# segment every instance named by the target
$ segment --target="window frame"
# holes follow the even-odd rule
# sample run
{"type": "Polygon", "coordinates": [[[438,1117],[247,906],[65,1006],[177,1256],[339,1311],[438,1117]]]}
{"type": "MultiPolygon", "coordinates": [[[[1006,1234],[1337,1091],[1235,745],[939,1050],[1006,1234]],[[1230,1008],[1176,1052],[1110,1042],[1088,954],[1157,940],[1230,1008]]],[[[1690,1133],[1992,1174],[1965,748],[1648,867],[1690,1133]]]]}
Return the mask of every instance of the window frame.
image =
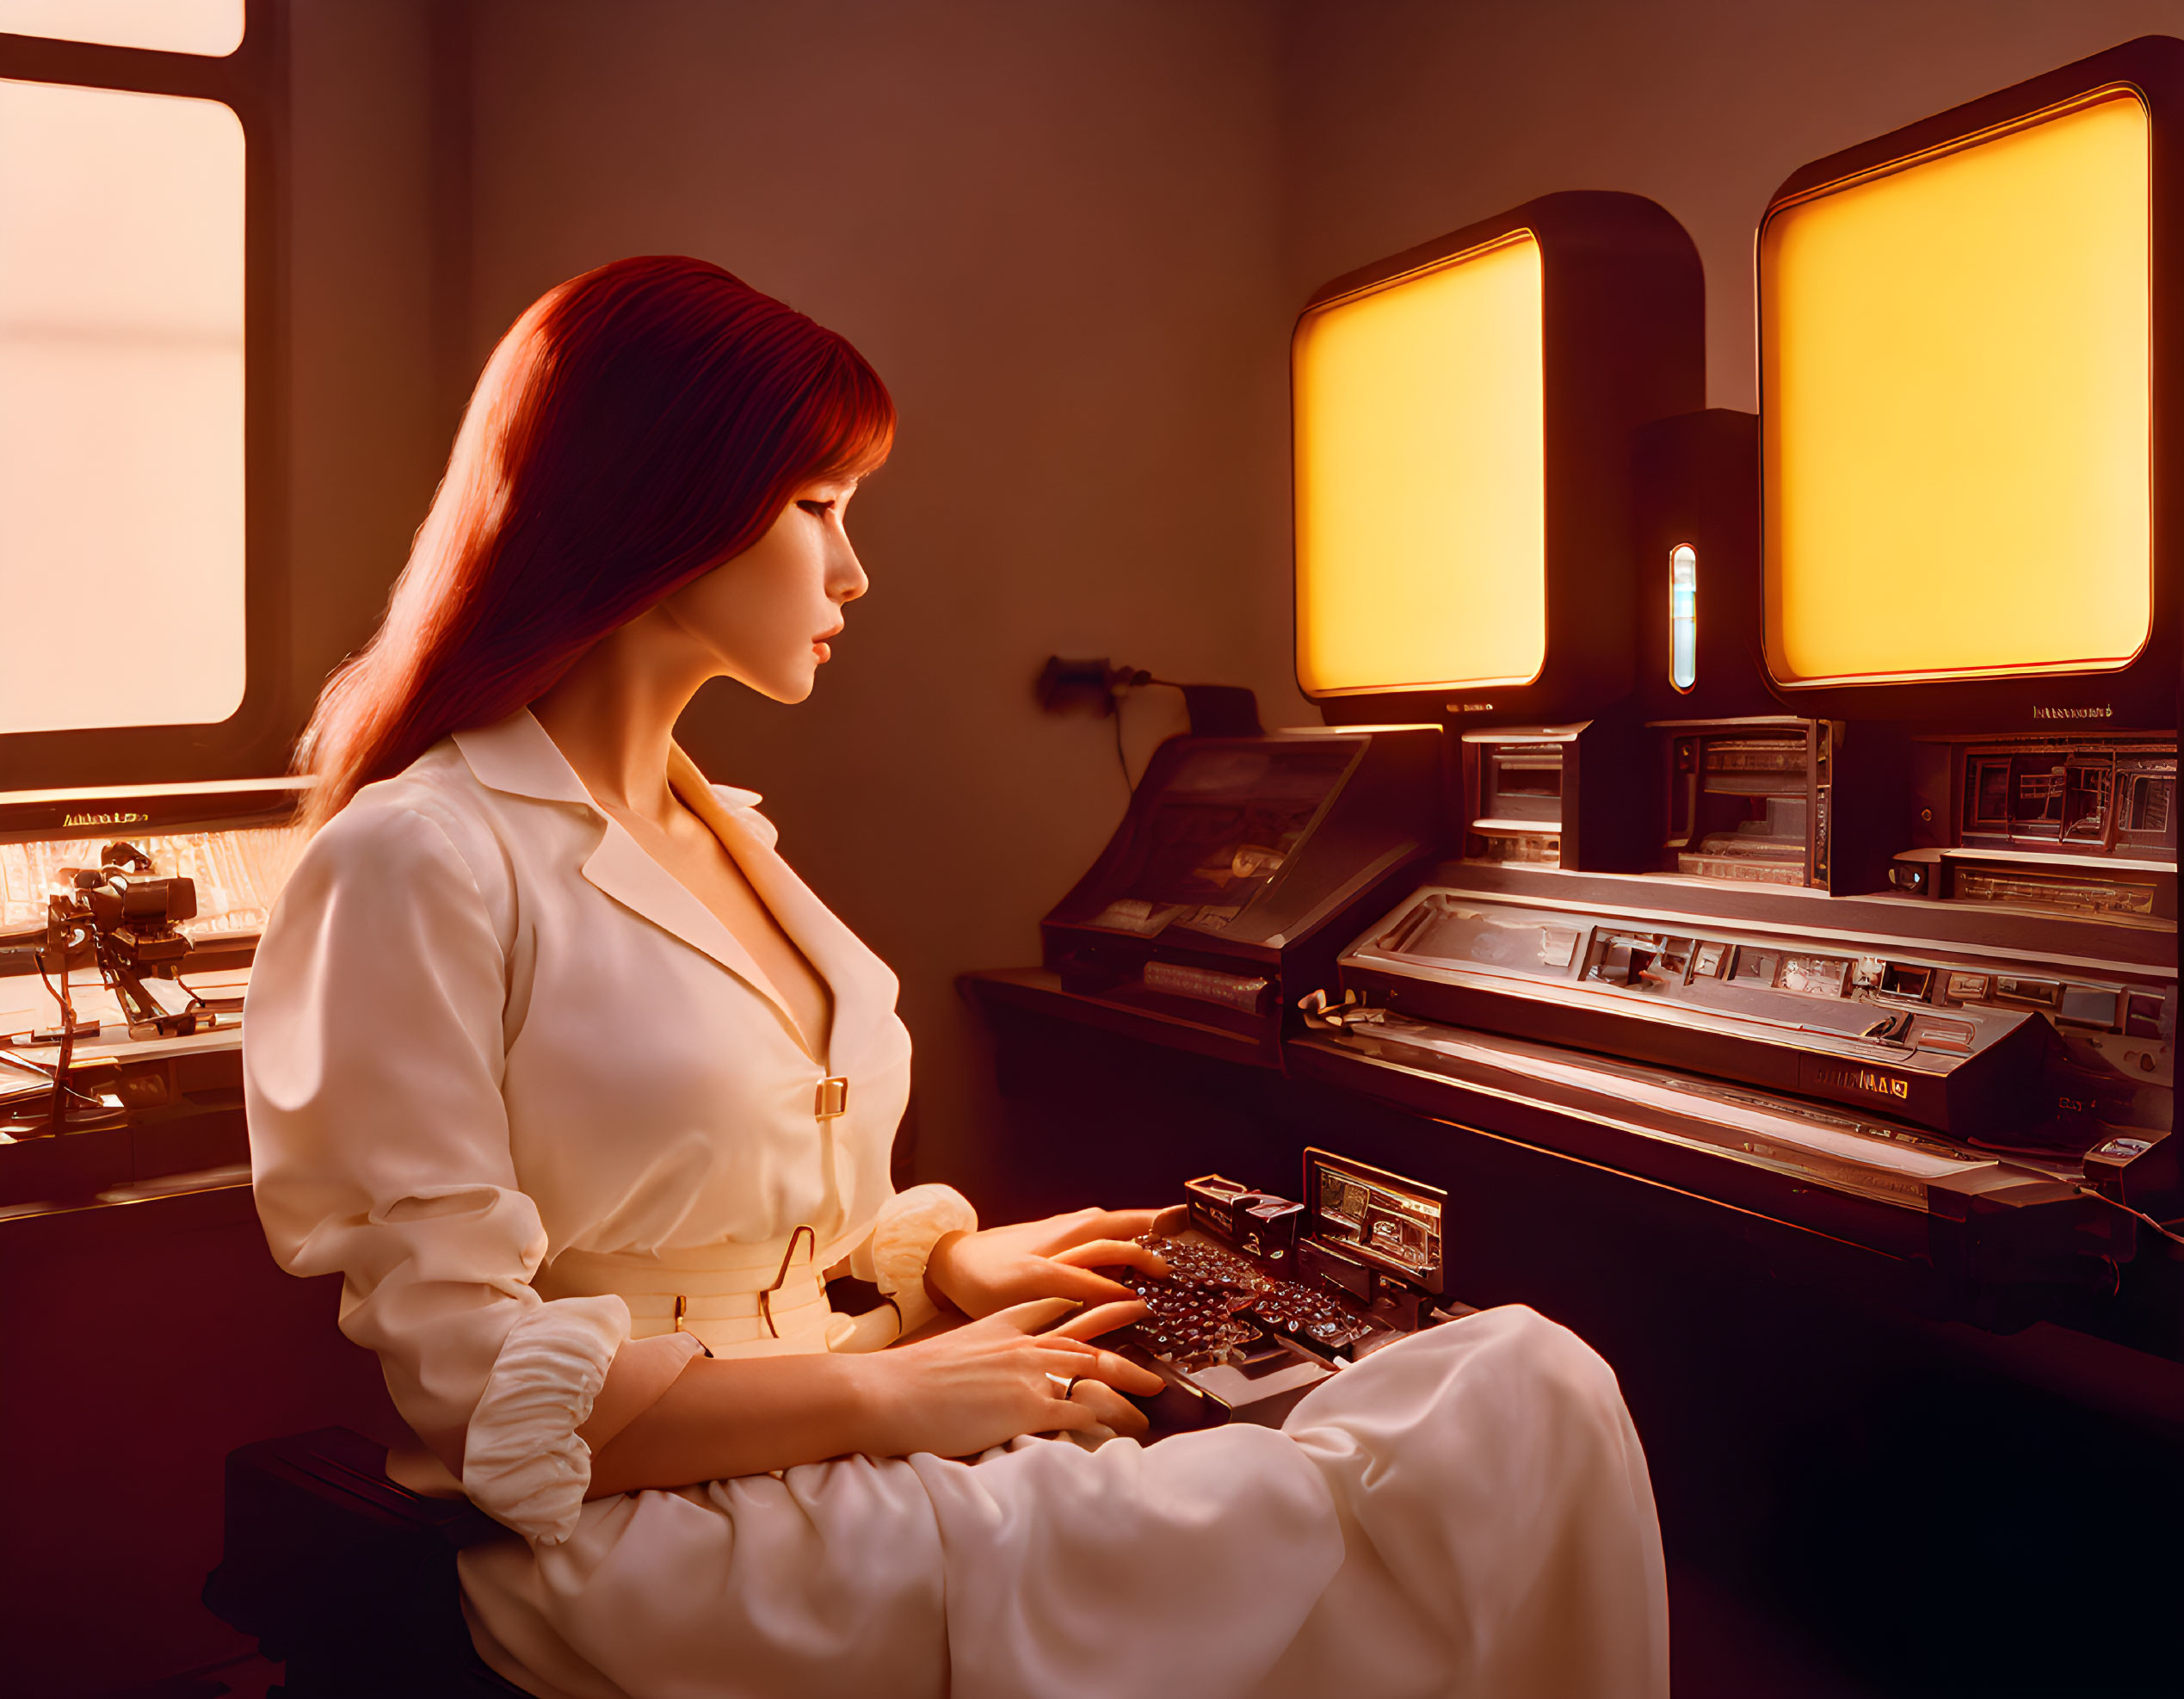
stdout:
{"type": "MultiPolygon", "coordinates": [[[[286,200],[289,151],[287,0],[246,0],[244,39],[232,53],[217,57],[0,33],[0,79],[219,101],[235,113],[244,135],[244,693],[241,705],[229,719],[212,725],[103,727],[0,733],[0,790],[258,777],[285,772],[293,728],[290,700],[287,450],[288,306],[286,200]]],[[[94,609],[69,634],[85,645],[85,666],[103,665],[94,609]]]]}

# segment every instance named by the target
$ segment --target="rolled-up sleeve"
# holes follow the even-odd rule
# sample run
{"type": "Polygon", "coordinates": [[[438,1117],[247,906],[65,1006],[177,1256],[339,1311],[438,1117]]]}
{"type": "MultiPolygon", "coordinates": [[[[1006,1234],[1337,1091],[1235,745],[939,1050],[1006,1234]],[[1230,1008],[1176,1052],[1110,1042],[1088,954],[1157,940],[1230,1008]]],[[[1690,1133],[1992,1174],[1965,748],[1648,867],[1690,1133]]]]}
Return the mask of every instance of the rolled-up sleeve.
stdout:
{"type": "Polygon", "coordinates": [[[979,1223],[973,1206],[952,1187],[928,1183],[894,1195],[881,1208],[872,1231],[852,1251],[848,1260],[850,1274],[874,1284],[890,1303],[896,1325],[885,1334],[858,1334],[853,1349],[867,1349],[916,1331],[938,1314],[922,1279],[933,1250],[940,1239],[951,1232],[976,1232],[979,1223]]]}
{"type": "Polygon", "coordinates": [[[953,1188],[929,1182],[893,1195],[883,1207],[870,1234],[851,1254],[852,1275],[874,1283],[884,1295],[897,1297],[920,1290],[928,1262],[938,1240],[952,1232],[976,1232],[979,1223],[974,1207],[953,1188]]]}
{"type": "Polygon", "coordinates": [[[543,1301],[530,1283],[548,1245],[540,1214],[515,1176],[502,1094],[508,948],[477,874],[439,818],[375,800],[353,806],[319,832],[284,893],[255,961],[245,1015],[244,1072],[256,1203],[274,1257],[294,1275],[342,1274],[342,1326],[349,1338],[379,1354],[396,1407],[490,1514],[534,1539],[553,1543],[571,1533],[589,1480],[590,1454],[577,1434],[630,1326],[626,1306],[615,1296],[543,1301]]]}

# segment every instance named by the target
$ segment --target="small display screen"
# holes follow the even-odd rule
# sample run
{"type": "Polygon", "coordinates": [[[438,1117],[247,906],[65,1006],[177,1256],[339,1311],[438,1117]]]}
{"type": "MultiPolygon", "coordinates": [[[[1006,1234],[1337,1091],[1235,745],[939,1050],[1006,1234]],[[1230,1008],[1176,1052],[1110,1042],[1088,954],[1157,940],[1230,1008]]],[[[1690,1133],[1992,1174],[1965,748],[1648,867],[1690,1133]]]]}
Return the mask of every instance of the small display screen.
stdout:
{"type": "Polygon", "coordinates": [[[1339,742],[1323,748],[1212,747],[1194,753],[1181,763],[1153,804],[1113,887],[1118,907],[1132,903],[1144,908],[1148,930],[1161,907],[1209,905],[1233,914],[1273,882],[1355,757],[1355,745],[1339,742]]]}
{"type": "Polygon", "coordinates": [[[1372,1263],[1436,1295],[1442,1291],[1444,1192],[1326,1152],[1305,1152],[1306,1238],[1372,1263]]]}
{"type": "Polygon", "coordinates": [[[2113,1029],[2117,1022],[2119,992],[2115,989],[2069,985],[2063,992],[2058,1016],[2064,1021],[2113,1029]]]}

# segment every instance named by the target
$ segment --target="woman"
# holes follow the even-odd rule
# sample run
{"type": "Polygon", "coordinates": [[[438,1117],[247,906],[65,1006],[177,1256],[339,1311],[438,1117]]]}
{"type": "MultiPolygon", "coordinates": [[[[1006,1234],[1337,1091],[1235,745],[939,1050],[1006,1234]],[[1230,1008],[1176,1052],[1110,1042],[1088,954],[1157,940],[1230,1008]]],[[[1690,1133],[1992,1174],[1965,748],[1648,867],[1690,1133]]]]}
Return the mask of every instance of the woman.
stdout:
{"type": "Polygon", "coordinates": [[[344,1274],[343,1329],[380,1356],[397,1406],[460,1487],[512,1532],[462,1554],[465,1601],[482,1654],[540,1696],[791,1694],[1300,1694],[1362,1681],[1381,1699],[1432,1693],[1636,1696],[1665,1691],[1665,1616],[1658,1539],[1643,1457],[1608,1369],[1570,1336],[1520,1307],[1490,1312],[1393,1346],[1307,1397],[1283,1431],[1239,1426],[1138,1446],[1146,1373],[1087,1342],[1139,1313],[1100,1265],[1161,1266],[1134,1243],[1151,1213],[1096,1213],[981,1232],[968,1203],[942,1186],[891,1195],[887,1151],[905,1100],[910,1051],[890,974],[786,868],[752,794],[708,784],[671,741],[676,717],[706,680],[724,675],[780,701],[804,700],[866,578],[843,526],[859,481],[886,456],[894,417],[885,389],[847,343],[706,263],[651,257],[611,264],[552,290],[516,323],[489,362],[379,634],[329,686],[303,745],[320,828],[279,906],[253,969],[245,1061],[258,1203],[275,1254],[298,1275],[344,1274]],[[855,1318],[830,1313],[823,1282],[842,1267],[878,1286],[887,1302],[855,1318]],[[887,1350],[940,1305],[973,1319],[887,1350]]]}

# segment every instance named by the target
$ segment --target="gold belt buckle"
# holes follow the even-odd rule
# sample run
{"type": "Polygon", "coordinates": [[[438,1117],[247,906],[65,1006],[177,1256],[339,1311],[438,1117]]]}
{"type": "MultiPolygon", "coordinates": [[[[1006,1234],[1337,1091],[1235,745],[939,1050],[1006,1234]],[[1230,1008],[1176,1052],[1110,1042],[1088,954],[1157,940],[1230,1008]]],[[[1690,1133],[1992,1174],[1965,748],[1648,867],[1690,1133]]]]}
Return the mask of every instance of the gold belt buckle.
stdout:
{"type": "Polygon", "coordinates": [[[846,1113],[848,1094],[849,1080],[845,1075],[825,1078],[817,1084],[814,1117],[820,1120],[836,1118],[846,1113]]]}
{"type": "Polygon", "coordinates": [[[771,1298],[785,1283],[799,1240],[809,1240],[808,1255],[816,1257],[816,1232],[810,1225],[799,1224],[792,1234],[775,1281],[758,1294],[761,1312],[771,1336],[775,1338],[781,1338],[771,1313],[771,1298]]]}

